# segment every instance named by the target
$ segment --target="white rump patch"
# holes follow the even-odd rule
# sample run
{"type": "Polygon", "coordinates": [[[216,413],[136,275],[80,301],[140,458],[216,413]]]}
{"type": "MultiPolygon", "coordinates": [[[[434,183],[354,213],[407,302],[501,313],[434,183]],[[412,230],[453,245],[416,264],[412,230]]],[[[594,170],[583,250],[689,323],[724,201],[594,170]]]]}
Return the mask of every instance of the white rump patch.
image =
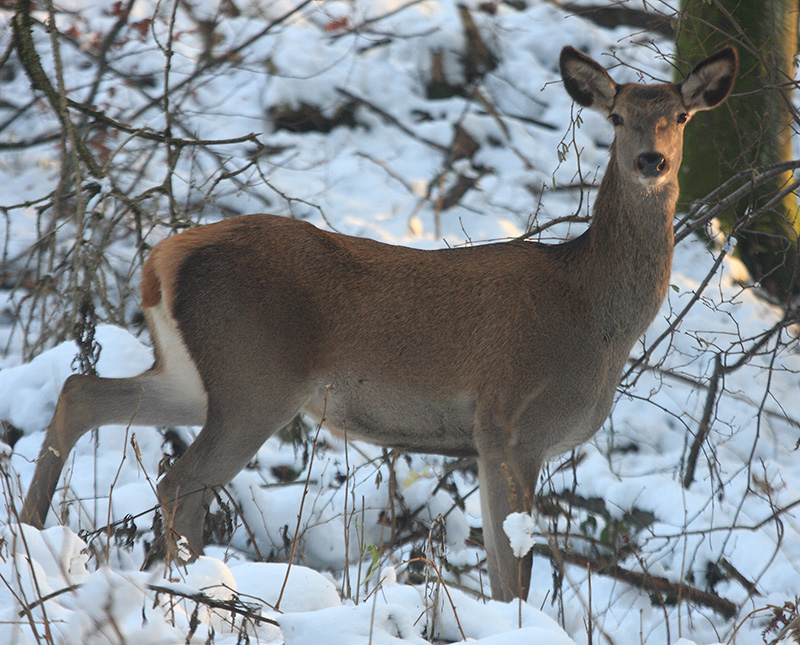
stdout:
{"type": "Polygon", "coordinates": [[[151,330],[158,350],[160,374],[164,376],[164,387],[173,391],[174,396],[181,397],[188,406],[194,409],[202,409],[204,415],[207,408],[207,394],[203,385],[198,369],[187,348],[174,318],[169,314],[162,298],[156,306],[149,309],[151,324],[151,330]]]}

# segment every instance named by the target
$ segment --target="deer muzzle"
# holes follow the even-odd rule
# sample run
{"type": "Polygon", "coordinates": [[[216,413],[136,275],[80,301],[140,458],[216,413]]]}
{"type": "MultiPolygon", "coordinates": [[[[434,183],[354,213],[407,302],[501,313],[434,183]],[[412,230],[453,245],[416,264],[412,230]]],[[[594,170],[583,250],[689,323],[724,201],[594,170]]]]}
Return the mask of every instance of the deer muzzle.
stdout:
{"type": "Polygon", "coordinates": [[[655,152],[649,152],[640,154],[637,160],[637,167],[642,176],[648,178],[658,178],[666,172],[668,165],[666,158],[661,153],[655,152]]]}

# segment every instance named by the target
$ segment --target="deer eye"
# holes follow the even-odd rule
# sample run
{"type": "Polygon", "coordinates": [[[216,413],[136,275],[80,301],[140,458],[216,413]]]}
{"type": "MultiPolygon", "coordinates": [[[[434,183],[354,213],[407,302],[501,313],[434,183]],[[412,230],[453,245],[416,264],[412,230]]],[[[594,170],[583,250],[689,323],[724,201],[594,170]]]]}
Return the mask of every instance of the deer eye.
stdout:
{"type": "Polygon", "coordinates": [[[678,124],[682,124],[686,123],[689,119],[689,114],[684,112],[685,113],[680,113],[677,118],[677,122],[678,124]]]}
{"type": "Polygon", "coordinates": [[[611,113],[609,117],[610,122],[615,126],[619,126],[623,125],[623,121],[622,117],[615,113],[611,113]]]}

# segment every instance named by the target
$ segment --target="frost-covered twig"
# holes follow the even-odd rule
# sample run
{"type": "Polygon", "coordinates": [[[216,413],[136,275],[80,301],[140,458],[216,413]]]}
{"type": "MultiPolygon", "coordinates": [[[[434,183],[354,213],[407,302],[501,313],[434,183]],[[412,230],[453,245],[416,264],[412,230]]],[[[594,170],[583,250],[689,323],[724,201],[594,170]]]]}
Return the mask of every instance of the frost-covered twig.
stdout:
{"type": "MultiPolygon", "coordinates": [[[[195,602],[214,609],[226,611],[256,622],[280,626],[276,620],[261,615],[261,610],[256,606],[242,602],[238,597],[225,600],[214,598],[200,591],[185,591],[177,588],[164,585],[147,584],[146,588],[156,594],[163,594],[181,598],[195,602]]],[[[21,617],[31,615],[32,610],[52,599],[67,593],[73,592],[80,588],[81,584],[73,584],[42,596],[33,602],[23,606],[17,615],[21,617]]]]}

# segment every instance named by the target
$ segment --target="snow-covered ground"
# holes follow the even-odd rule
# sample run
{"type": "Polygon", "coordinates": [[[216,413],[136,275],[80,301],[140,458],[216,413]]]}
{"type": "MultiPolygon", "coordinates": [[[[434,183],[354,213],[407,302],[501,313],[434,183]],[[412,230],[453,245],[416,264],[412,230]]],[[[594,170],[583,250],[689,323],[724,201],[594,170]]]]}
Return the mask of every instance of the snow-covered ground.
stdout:
{"type": "MultiPolygon", "coordinates": [[[[625,376],[611,418],[593,440],[549,464],[542,476],[543,511],[532,528],[514,517],[508,528],[518,542],[565,549],[564,575],[543,555],[536,555],[528,603],[487,601],[483,550],[470,536],[481,524],[474,468],[435,456],[395,455],[366,444],[340,442],[322,427],[312,461],[309,450],[318,428],[307,428],[304,441],[272,437],[220,501],[241,511],[203,558],[186,568],[139,570],[152,534],[155,483],[167,443],[164,429],[109,427],[81,441],[71,456],[44,532],[17,525],[12,507],[19,509],[62,382],[75,369],[76,344],[55,343],[75,285],[63,277],[89,247],[103,250],[98,274],[82,268],[76,284],[89,283],[100,317],[117,322],[98,326],[99,372],[105,376],[134,375],[150,365],[149,339],[135,320],[140,238],[144,249],[166,236],[172,222],[208,222],[225,215],[268,210],[345,232],[428,249],[512,237],[559,217],[589,214],[592,193],[574,188],[580,180],[595,185],[605,163],[612,130],[597,113],[576,112],[558,79],[560,47],[574,44],[610,68],[617,81],[671,78],[670,43],[628,26],[603,29],[544,0],[530,0],[525,8],[469,2],[472,17],[499,64],[470,91],[432,99],[425,93],[438,69],[452,85],[463,82],[464,35],[456,4],[450,0],[407,2],[391,0],[309,3],[284,20],[290,1],[163,3],[138,0],[107,49],[102,43],[120,17],[122,6],[71,0],[58,4],[60,66],[72,100],[89,103],[119,121],[157,133],[170,121],[174,137],[218,141],[256,135],[244,141],[180,146],[172,176],[166,144],[109,127],[91,130],[89,150],[108,171],[85,201],[73,199],[57,213],[41,208],[60,179],[62,146],[46,137],[59,126],[44,102],[34,103],[29,81],[12,57],[0,79],[0,144],[46,138],[34,147],[0,149],[4,289],[0,293],[0,418],[25,433],[11,448],[0,443],[5,505],[0,514],[0,643],[116,643],[400,643],[409,642],[689,644],[772,642],[783,625],[774,610],[800,598],[800,475],[795,448],[800,437],[800,356],[791,327],[764,338],[782,313],[733,280],[743,270],[727,257],[707,281],[719,252],[690,237],[677,245],[669,299],[631,358],[650,352],[648,362],[625,376]],[[325,119],[349,109],[352,120],[327,132],[276,129],[276,114],[303,105],[317,106],[325,119]],[[703,421],[717,354],[727,366],[749,357],[721,377],[692,486],[682,486],[693,438],[703,421]],[[458,131],[466,131],[478,150],[463,158],[450,154],[458,131]],[[477,180],[451,208],[441,203],[464,178],[477,180]],[[15,291],[9,287],[26,274],[52,277],[47,290],[26,279],[15,291]],[[285,564],[296,535],[297,556],[291,569],[285,564]],[[680,316],[677,330],[658,340],[680,316]],[[616,569],[596,570],[607,559],[616,569]]],[[[545,229],[536,238],[553,242],[579,233],[586,224],[572,221],[545,229]]],[[[33,30],[44,68],[56,78],[49,33],[33,30]]],[[[10,42],[12,12],[0,8],[3,48],[10,42]]],[[[176,435],[188,442],[197,428],[176,428],[176,435]]]]}

